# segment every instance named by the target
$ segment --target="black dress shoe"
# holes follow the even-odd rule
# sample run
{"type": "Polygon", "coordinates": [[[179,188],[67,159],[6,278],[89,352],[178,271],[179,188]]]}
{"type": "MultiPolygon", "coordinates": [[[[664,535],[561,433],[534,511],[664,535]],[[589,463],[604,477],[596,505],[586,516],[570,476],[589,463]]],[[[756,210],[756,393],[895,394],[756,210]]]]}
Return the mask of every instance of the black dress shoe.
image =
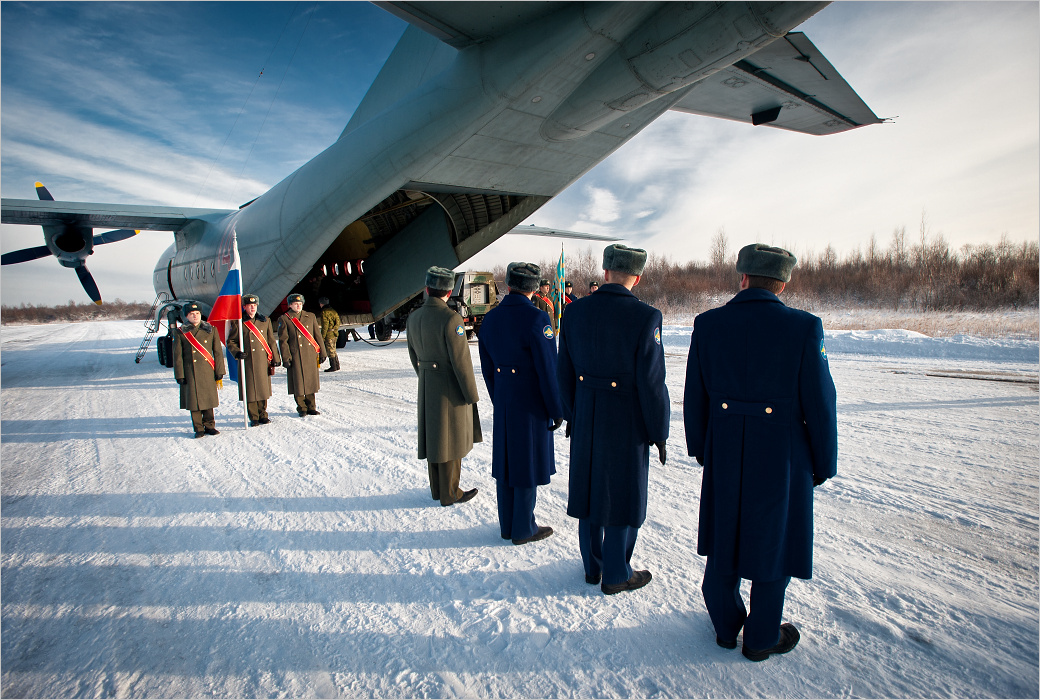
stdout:
{"type": "Polygon", "coordinates": [[[796,627],[790,623],[783,623],[780,627],[780,639],[776,645],[767,649],[756,651],[751,649],[745,645],[742,648],[742,654],[750,660],[756,662],[766,660],[771,654],[783,654],[792,650],[798,643],[800,638],[800,634],[796,627]]]}
{"type": "Polygon", "coordinates": [[[477,495],[478,491],[477,487],[465,492],[462,495],[456,502],[461,504],[473,499],[477,495]]]}
{"type": "Polygon", "coordinates": [[[196,439],[204,437],[207,434],[203,431],[199,431],[194,433],[194,438],[196,439]]]}
{"type": "Polygon", "coordinates": [[[585,578],[586,583],[593,585],[600,584],[602,577],[601,573],[596,575],[586,575],[585,578]]]}
{"type": "Polygon", "coordinates": [[[260,418],[258,422],[265,425],[270,423],[271,421],[269,418],[265,416],[266,417],[260,418]]]}
{"type": "Polygon", "coordinates": [[[250,421],[249,426],[251,427],[255,427],[261,424],[259,420],[256,421],[250,421]]]}
{"type": "Polygon", "coordinates": [[[298,415],[301,417],[305,417],[307,415],[307,411],[298,411],[298,415]]]}
{"type": "Polygon", "coordinates": [[[652,579],[651,573],[646,569],[641,571],[634,571],[632,577],[626,581],[618,584],[602,584],[601,589],[604,594],[611,595],[625,591],[638,589],[648,584],[652,579]]]}
{"type": "Polygon", "coordinates": [[[221,432],[215,428],[207,427],[206,427],[204,432],[208,435],[217,435],[221,432]]]}
{"type": "Polygon", "coordinates": [[[309,415],[321,415],[321,414],[317,409],[312,409],[307,411],[308,416],[309,415]]]}
{"type": "Polygon", "coordinates": [[[553,534],[553,528],[546,526],[539,526],[536,532],[529,537],[518,539],[513,539],[512,542],[515,545],[521,545],[545,539],[553,534]]]}

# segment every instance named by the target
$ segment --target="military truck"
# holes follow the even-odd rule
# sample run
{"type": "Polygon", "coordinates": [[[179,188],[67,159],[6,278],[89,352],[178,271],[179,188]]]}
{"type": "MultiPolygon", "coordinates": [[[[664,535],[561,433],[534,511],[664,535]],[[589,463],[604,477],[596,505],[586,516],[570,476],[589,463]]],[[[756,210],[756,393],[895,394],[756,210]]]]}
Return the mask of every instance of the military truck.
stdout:
{"type": "Polygon", "coordinates": [[[448,305],[455,310],[463,317],[468,340],[479,334],[479,329],[485,315],[498,304],[498,290],[496,282],[492,273],[484,271],[468,271],[461,273],[457,273],[454,287],[451,295],[447,301],[448,305]]]}

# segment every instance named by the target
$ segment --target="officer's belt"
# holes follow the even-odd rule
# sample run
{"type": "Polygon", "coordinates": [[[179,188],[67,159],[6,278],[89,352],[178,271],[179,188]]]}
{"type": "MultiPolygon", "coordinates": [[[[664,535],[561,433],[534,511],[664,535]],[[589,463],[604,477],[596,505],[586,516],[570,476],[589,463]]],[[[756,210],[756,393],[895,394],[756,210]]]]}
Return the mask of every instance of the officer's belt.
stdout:
{"type": "Polygon", "coordinates": [[[630,375],[624,375],[612,377],[597,377],[582,373],[578,373],[577,387],[595,390],[603,390],[627,394],[634,393],[636,388],[634,378],[630,375]]]}
{"type": "Polygon", "coordinates": [[[753,402],[741,401],[725,398],[712,398],[711,411],[714,416],[741,415],[767,419],[788,421],[793,413],[792,400],[784,400],[769,402],[753,402]]]}
{"type": "Polygon", "coordinates": [[[419,369],[435,371],[445,371],[450,369],[450,363],[443,361],[416,361],[419,369]]]}

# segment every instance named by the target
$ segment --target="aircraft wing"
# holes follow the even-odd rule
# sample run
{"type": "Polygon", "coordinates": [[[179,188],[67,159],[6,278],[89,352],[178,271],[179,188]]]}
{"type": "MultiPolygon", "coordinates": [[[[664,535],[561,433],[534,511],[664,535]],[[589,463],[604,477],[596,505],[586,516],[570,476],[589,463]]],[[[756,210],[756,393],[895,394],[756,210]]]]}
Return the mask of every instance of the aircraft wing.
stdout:
{"type": "Polygon", "coordinates": [[[803,33],[791,32],[730,67],[722,70],[695,84],[671,109],[689,113],[770,126],[803,133],[821,135],[837,133],[881,121],[803,33]]]}
{"type": "Polygon", "coordinates": [[[619,241],[623,239],[612,236],[571,231],[528,225],[526,226],[518,226],[510,230],[509,234],[531,235],[538,236],[609,242],[619,241]]]}
{"type": "Polygon", "coordinates": [[[15,199],[4,198],[0,207],[0,223],[49,226],[75,224],[93,228],[121,228],[141,230],[177,231],[193,220],[229,214],[232,210],[173,207],[66,202],[47,200],[15,199]]]}
{"type": "Polygon", "coordinates": [[[428,2],[391,2],[374,2],[374,4],[455,48],[460,49],[495,38],[518,26],[561,6],[560,2],[514,2],[492,3],[438,1],[428,2]]]}

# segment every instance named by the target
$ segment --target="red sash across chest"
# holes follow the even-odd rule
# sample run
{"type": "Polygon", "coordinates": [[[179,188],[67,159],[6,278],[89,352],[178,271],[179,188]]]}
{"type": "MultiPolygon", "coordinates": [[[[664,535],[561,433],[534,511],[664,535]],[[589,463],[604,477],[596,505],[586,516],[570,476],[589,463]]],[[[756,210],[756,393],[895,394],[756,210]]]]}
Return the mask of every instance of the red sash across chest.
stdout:
{"type": "Polygon", "coordinates": [[[185,332],[182,330],[182,334],[194,348],[197,351],[204,357],[212,369],[215,369],[215,362],[213,357],[190,332],[185,332]]]}
{"type": "Polygon", "coordinates": [[[320,354],[320,349],[318,344],[312,336],[301,323],[298,318],[292,317],[290,320],[298,330],[309,342],[312,346],[316,354],[320,354]]]}
{"type": "Polygon", "coordinates": [[[273,361],[273,353],[263,336],[251,321],[243,321],[244,324],[263,346],[267,354],[268,362],[273,361]]]}

